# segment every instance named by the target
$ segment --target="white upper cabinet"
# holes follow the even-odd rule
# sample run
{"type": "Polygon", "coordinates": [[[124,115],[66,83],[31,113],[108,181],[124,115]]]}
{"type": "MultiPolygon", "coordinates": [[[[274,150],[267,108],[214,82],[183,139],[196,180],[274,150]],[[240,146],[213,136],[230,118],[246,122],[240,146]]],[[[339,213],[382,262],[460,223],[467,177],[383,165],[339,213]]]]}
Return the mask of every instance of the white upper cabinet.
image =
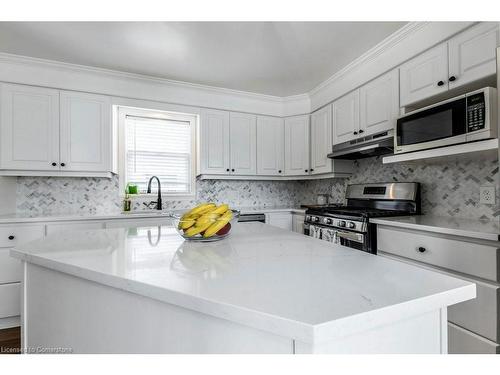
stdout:
{"type": "Polygon", "coordinates": [[[1,168],[9,170],[37,170],[42,171],[59,170],[59,90],[21,85],[1,84],[1,123],[0,128],[1,168]]]}
{"type": "Polygon", "coordinates": [[[311,114],[311,166],[310,170],[311,174],[331,173],[333,168],[332,160],[327,157],[327,154],[331,152],[332,148],[332,105],[329,105],[311,114]]]}
{"type": "Polygon", "coordinates": [[[61,91],[60,96],[60,164],[61,170],[80,171],[110,171],[112,158],[110,145],[112,136],[111,119],[111,105],[110,98],[106,96],[75,92],[61,91]]]}
{"type": "Polygon", "coordinates": [[[230,112],[230,163],[231,173],[238,175],[255,175],[257,170],[256,165],[256,116],[248,114],[230,112]]]}
{"type": "Polygon", "coordinates": [[[257,116],[257,174],[261,175],[276,176],[284,175],[284,122],[282,118],[263,116],[257,116]]]}
{"type": "Polygon", "coordinates": [[[485,22],[471,28],[449,40],[449,87],[454,88],[488,76],[496,74],[496,49],[500,44],[500,34],[498,22],[485,22]]]}
{"type": "MultiPolygon", "coordinates": [[[[334,144],[342,143],[354,139],[358,137],[360,123],[359,122],[360,118],[359,113],[359,90],[356,90],[336,100],[333,104],[333,124],[334,144]]],[[[331,150],[327,151],[331,153],[331,150]]]]}
{"type": "Polygon", "coordinates": [[[405,106],[457,87],[492,76],[496,73],[496,49],[500,44],[499,22],[482,22],[459,34],[447,41],[415,57],[400,67],[400,105],[405,106]]]}
{"type": "Polygon", "coordinates": [[[403,106],[416,102],[448,90],[448,47],[447,43],[442,43],[407,62],[400,67],[400,105],[403,106]]]}
{"type": "Polygon", "coordinates": [[[201,111],[201,122],[200,126],[201,134],[201,174],[230,174],[230,119],[229,112],[223,111],[206,109],[201,111]]]}
{"type": "Polygon", "coordinates": [[[396,69],[368,83],[360,88],[360,126],[358,132],[359,136],[365,136],[393,129],[399,113],[399,79],[398,70],[396,69]]]}
{"type": "Polygon", "coordinates": [[[285,128],[284,132],[285,136],[285,175],[290,176],[308,175],[310,167],[310,160],[309,156],[310,152],[309,121],[309,115],[304,115],[285,118],[285,128]]]}

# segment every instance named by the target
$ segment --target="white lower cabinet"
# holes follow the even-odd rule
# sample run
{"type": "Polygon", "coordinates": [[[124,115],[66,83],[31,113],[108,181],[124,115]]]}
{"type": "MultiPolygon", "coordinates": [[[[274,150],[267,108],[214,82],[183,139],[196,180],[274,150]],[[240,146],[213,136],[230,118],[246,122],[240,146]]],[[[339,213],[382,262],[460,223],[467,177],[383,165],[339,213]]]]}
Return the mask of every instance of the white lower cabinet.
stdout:
{"type": "Polygon", "coordinates": [[[14,316],[18,316],[20,313],[20,282],[4,284],[0,284],[0,319],[14,316]]]}
{"type": "Polygon", "coordinates": [[[267,213],[265,214],[266,218],[266,224],[272,225],[273,226],[291,231],[293,230],[292,221],[292,214],[289,212],[281,212],[277,213],[267,213]]]}
{"type": "Polygon", "coordinates": [[[305,214],[295,213],[293,213],[292,217],[292,221],[293,231],[297,233],[303,234],[304,232],[304,226],[305,214]]]}
{"type": "Polygon", "coordinates": [[[498,353],[500,338],[500,286],[498,282],[500,251],[500,242],[488,241],[426,232],[418,230],[398,228],[382,225],[377,225],[377,246],[379,255],[386,256],[414,265],[436,271],[471,282],[476,284],[476,299],[450,306],[448,310],[448,327],[449,353],[498,353]]]}
{"type": "Polygon", "coordinates": [[[500,354],[500,346],[495,342],[486,339],[452,323],[448,323],[448,354],[500,354]]]}

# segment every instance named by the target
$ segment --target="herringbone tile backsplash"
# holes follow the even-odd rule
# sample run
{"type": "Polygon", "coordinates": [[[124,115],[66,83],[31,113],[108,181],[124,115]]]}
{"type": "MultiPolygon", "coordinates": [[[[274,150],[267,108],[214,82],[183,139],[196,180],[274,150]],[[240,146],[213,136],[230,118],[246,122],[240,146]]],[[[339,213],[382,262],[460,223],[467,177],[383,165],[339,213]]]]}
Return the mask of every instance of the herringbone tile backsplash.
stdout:
{"type": "MultiPolygon", "coordinates": [[[[178,209],[187,208],[201,201],[226,202],[237,207],[264,207],[291,206],[296,207],[301,204],[314,203],[318,193],[329,193],[334,201],[342,203],[347,183],[406,181],[416,181],[422,184],[423,212],[428,214],[478,219],[500,220],[499,192],[497,187],[497,204],[493,206],[479,204],[479,187],[485,185],[494,185],[498,187],[498,163],[496,158],[471,158],[433,164],[425,164],[403,165],[399,164],[383,165],[380,158],[363,159],[355,162],[354,175],[347,179],[331,179],[307,181],[226,181],[220,180],[198,181],[196,199],[190,200],[164,201],[165,209],[178,209]]],[[[118,179],[115,175],[113,179],[85,178],[19,177],[17,185],[17,209],[19,213],[35,215],[56,214],[103,214],[116,213],[121,210],[121,199],[119,195],[118,179]]],[[[138,199],[134,203],[134,209],[143,209],[142,200],[138,199]]]]}

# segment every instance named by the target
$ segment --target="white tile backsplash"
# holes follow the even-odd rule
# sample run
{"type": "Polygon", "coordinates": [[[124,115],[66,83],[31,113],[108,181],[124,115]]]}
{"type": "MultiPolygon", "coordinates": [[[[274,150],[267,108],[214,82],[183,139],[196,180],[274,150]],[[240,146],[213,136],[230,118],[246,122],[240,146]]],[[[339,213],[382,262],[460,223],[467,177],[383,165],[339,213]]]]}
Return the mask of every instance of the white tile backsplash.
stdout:
{"type": "MultiPolygon", "coordinates": [[[[423,212],[427,214],[468,218],[498,220],[500,216],[499,192],[497,188],[497,205],[479,205],[479,187],[483,185],[498,185],[498,162],[496,158],[470,158],[433,164],[425,164],[403,165],[399,164],[383,165],[379,157],[356,161],[353,177],[346,179],[330,179],[306,181],[241,181],[209,180],[197,181],[197,194],[194,200],[164,200],[164,209],[179,209],[191,207],[198,202],[206,201],[225,202],[236,207],[258,207],[295,206],[315,202],[316,194],[323,193],[331,194],[335,202],[342,202],[346,184],[368,182],[415,181],[422,183],[423,212]]],[[[117,177],[110,179],[94,178],[17,177],[16,204],[18,213],[34,215],[55,214],[94,214],[117,213],[121,210],[122,204],[119,194],[117,177]]],[[[145,209],[142,203],[145,199],[135,199],[133,209],[145,209]]]]}

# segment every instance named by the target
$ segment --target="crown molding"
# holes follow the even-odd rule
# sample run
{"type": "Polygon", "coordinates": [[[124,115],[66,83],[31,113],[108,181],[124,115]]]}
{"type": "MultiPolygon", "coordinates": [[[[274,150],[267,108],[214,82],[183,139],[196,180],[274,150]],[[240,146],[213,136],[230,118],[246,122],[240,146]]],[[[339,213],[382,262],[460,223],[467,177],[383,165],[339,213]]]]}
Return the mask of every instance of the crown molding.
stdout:
{"type": "Polygon", "coordinates": [[[132,80],[146,81],[158,84],[162,84],[172,86],[176,86],[180,88],[187,88],[206,91],[218,94],[227,94],[246,97],[255,98],[279,102],[283,102],[283,97],[232,89],[214,86],[193,83],[168,79],[159,77],[115,70],[97,67],[76,64],[21,55],[18,55],[0,52],[0,61],[9,63],[44,66],[61,70],[66,70],[72,72],[87,72],[95,74],[110,76],[132,80]]]}
{"type": "Polygon", "coordinates": [[[324,88],[329,85],[334,81],[339,79],[354,70],[359,66],[370,62],[383,53],[391,49],[395,45],[402,42],[412,34],[416,33],[421,29],[429,24],[431,22],[410,22],[390,35],[379,43],[370,49],[324,81],[308,92],[309,96],[313,95],[324,88]]]}
{"type": "Polygon", "coordinates": [[[158,77],[89,66],[5,53],[0,52],[0,81],[51,87],[70,90],[93,92],[132,99],[149,100],[179,105],[237,111],[283,117],[306,114],[315,110],[398,65],[403,61],[442,41],[460,31],[474,24],[473,22],[410,22],[395,32],[308,92],[301,94],[282,97],[174,80],[158,77]],[[410,43],[404,49],[407,56],[400,52],[406,42],[410,43]]]}

